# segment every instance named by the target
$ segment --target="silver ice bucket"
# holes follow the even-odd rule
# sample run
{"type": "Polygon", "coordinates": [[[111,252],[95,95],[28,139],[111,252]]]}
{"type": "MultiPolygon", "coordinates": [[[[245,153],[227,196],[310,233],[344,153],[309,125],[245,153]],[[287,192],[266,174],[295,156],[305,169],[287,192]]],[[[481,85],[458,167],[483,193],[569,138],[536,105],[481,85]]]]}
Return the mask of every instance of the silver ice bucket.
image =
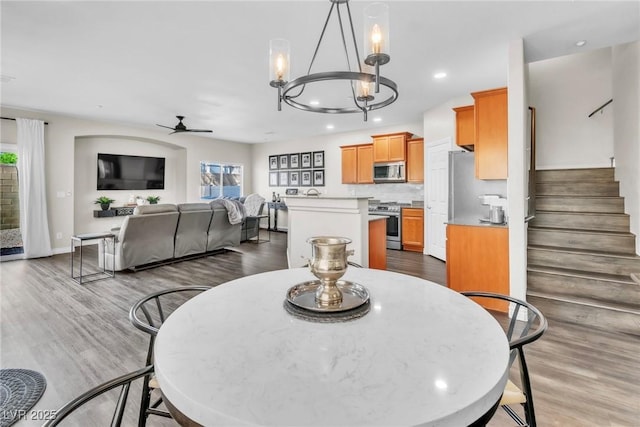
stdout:
{"type": "Polygon", "coordinates": [[[354,254],[354,250],[346,250],[346,245],[352,242],[351,239],[342,237],[322,236],[310,238],[306,241],[312,245],[312,257],[309,261],[309,267],[311,272],[319,279],[321,283],[316,292],[315,298],[317,303],[322,306],[330,306],[342,304],[342,293],[337,285],[337,281],[343,276],[347,269],[347,257],[354,254]]]}

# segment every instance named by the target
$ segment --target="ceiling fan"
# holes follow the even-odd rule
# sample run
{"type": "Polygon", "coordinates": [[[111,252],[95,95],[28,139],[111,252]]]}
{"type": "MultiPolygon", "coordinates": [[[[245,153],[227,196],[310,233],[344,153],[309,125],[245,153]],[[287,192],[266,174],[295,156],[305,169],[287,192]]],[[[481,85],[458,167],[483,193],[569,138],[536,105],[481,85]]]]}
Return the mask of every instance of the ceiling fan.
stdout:
{"type": "Polygon", "coordinates": [[[182,116],[178,115],[176,117],[179,121],[179,123],[174,127],[170,127],[158,124],[157,123],[158,126],[173,130],[174,131],[169,134],[184,132],[205,132],[209,133],[213,131],[211,130],[195,129],[189,129],[184,125],[182,121],[185,117],[186,116],[182,116]]]}

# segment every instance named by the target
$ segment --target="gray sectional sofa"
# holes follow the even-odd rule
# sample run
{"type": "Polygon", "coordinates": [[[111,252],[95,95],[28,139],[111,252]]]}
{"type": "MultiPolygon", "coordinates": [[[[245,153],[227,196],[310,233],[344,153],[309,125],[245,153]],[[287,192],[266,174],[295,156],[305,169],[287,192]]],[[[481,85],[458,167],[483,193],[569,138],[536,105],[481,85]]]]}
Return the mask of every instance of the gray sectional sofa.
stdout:
{"type": "Polygon", "coordinates": [[[99,246],[100,250],[99,258],[101,265],[104,258],[107,269],[123,270],[163,261],[177,260],[181,258],[205,254],[225,248],[238,246],[240,242],[242,224],[230,224],[227,210],[223,207],[206,203],[187,203],[178,205],[168,204],[146,205],[136,207],[133,214],[125,217],[121,227],[116,232],[115,248],[108,247],[105,254],[104,242],[99,246]]]}

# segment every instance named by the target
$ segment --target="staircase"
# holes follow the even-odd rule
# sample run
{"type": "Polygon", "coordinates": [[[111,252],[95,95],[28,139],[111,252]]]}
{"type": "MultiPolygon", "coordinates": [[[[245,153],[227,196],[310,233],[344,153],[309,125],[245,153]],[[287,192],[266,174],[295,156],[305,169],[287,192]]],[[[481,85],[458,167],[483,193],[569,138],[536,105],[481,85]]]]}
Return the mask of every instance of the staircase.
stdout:
{"type": "Polygon", "coordinates": [[[624,212],[624,199],[619,196],[618,182],[614,180],[614,168],[596,168],[588,169],[550,170],[536,171],[536,218],[529,224],[528,239],[528,285],[527,298],[549,318],[636,335],[640,336],[640,286],[631,279],[630,273],[640,273],[640,258],[635,253],[635,236],[629,232],[629,217],[624,212]]]}

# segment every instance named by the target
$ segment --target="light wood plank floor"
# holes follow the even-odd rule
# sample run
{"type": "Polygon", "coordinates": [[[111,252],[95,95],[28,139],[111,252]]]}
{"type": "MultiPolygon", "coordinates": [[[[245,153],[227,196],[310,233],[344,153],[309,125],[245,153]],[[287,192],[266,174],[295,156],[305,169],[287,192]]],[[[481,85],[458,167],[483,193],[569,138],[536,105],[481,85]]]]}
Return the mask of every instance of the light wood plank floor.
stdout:
{"type": "MultiPolygon", "coordinates": [[[[1,295],[0,366],[31,369],[44,373],[48,383],[46,393],[33,409],[44,410],[55,409],[92,386],[143,366],[148,337],[131,326],[128,320],[128,310],[135,301],[153,291],[186,285],[215,285],[243,276],[286,267],[286,234],[273,232],[271,243],[243,243],[236,251],[136,272],[120,272],[116,277],[79,286],[69,278],[69,254],[26,261],[9,261],[0,264],[1,295]]],[[[549,329],[541,339],[527,348],[539,426],[640,426],[640,343],[637,337],[594,330],[574,325],[551,322],[549,329]]],[[[388,251],[389,269],[444,284],[446,279],[445,264],[431,257],[409,252],[388,251]]],[[[95,420],[107,409],[100,405],[93,412],[82,414],[67,425],[89,426],[106,425],[95,420]]],[[[498,427],[514,425],[500,409],[489,425],[498,427]]],[[[152,417],[148,425],[176,425],[171,421],[152,417]]],[[[19,421],[17,427],[41,425],[40,421],[19,421]]],[[[87,250],[85,261],[95,262],[95,251],[87,250]]],[[[129,416],[133,418],[137,410],[133,404],[129,416]]]]}

